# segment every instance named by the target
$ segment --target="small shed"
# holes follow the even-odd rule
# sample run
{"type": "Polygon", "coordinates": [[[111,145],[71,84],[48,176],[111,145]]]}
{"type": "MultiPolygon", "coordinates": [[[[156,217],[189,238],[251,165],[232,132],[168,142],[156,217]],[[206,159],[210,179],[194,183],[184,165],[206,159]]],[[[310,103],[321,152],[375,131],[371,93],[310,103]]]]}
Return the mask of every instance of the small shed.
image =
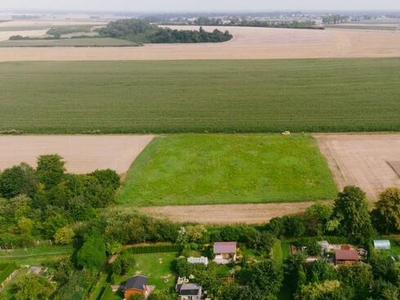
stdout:
{"type": "Polygon", "coordinates": [[[335,262],[337,265],[340,264],[351,264],[359,261],[358,252],[354,250],[336,250],[335,253],[335,262]]]}
{"type": "Polygon", "coordinates": [[[374,249],[377,250],[390,250],[391,245],[389,240],[373,240],[374,249]]]}

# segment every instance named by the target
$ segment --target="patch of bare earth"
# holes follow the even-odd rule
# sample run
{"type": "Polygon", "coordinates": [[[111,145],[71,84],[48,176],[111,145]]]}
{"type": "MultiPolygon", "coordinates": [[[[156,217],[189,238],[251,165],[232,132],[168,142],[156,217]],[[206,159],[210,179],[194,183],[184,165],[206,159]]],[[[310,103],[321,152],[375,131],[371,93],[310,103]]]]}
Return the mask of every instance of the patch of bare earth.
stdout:
{"type": "MultiPolygon", "coordinates": [[[[140,47],[127,47],[67,48],[58,47],[50,48],[0,48],[0,61],[59,61],[108,60],[187,60],[210,59],[272,59],[295,58],[330,58],[353,57],[400,57],[400,31],[348,30],[337,29],[317,30],[262,28],[234,27],[218,27],[222,31],[228,30],[235,36],[230,42],[219,43],[183,44],[151,44],[140,47]]],[[[208,31],[212,31],[216,27],[203,27],[208,31]]],[[[189,30],[199,27],[184,27],[189,30]]]]}
{"type": "Polygon", "coordinates": [[[281,203],[259,204],[241,204],[219,205],[176,206],[152,207],[145,207],[138,209],[142,212],[158,218],[167,218],[173,221],[180,222],[194,222],[208,224],[259,224],[268,222],[275,217],[280,217],[285,215],[296,214],[303,212],[315,202],[302,202],[300,203],[281,203]]]}
{"type": "Polygon", "coordinates": [[[0,136],[0,170],[25,162],[32,166],[36,166],[37,157],[46,154],[58,154],[62,156],[66,162],[66,168],[68,172],[81,174],[82,173],[88,173],[100,169],[111,169],[120,174],[126,173],[133,161],[153,138],[151,135],[109,135],[105,136],[85,135],[64,135],[60,136],[0,136]]]}
{"type": "Polygon", "coordinates": [[[326,158],[337,184],[340,190],[347,185],[354,185],[359,187],[367,193],[367,197],[371,200],[377,200],[380,193],[388,187],[400,187],[400,179],[388,162],[396,162],[400,161],[400,134],[367,134],[363,135],[353,134],[349,135],[341,134],[321,134],[315,136],[322,153],[326,158]]]}

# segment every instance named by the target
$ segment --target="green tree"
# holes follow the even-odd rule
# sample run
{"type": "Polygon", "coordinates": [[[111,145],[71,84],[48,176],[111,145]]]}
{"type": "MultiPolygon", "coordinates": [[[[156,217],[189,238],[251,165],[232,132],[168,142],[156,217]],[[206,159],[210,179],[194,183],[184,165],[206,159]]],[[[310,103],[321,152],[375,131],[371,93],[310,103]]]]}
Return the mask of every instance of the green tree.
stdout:
{"type": "Polygon", "coordinates": [[[102,238],[97,236],[94,236],[89,238],[77,252],[77,262],[78,266],[82,267],[89,270],[95,270],[99,271],[103,265],[106,261],[106,251],[105,244],[102,238]]]}
{"type": "Polygon", "coordinates": [[[379,201],[375,203],[375,208],[371,213],[374,226],[378,229],[378,231],[385,234],[392,233],[396,233],[400,231],[400,189],[396,188],[389,188],[380,194],[379,201]]]}
{"type": "Polygon", "coordinates": [[[11,168],[4,170],[0,177],[0,194],[9,199],[14,197],[20,194],[24,194],[29,197],[33,197],[37,189],[37,179],[35,170],[26,163],[22,163],[18,166],[14,166],[11,168]]]}
{"type": "Polygon", "coordinates": [[[258,288],[264,294],[273,297],[277,295],[280,290],[282,286],[283,276],[283,271],[281,266],[277,264],[272,260],[266,260],[259,263],[254,263],[245,267],[239,274],[240,278],[243,283],[248,284],[251,288],[256,289],[258,288]]]}
{"type": "Polygon", "coordinates": [[[331,216],[333,211],[332,206],[323,203],[317,202],[307,209],[305,213],[305,218],[307,234],[311,236],[318,236],[323,234],[326,224],[329,220],[331,216]]]}
{"type": "Polygon", "coordinates": [[[372,225],[367,203],[366,201],[365,194],[360,188],[353,186],[346,186],[343,191],[339,193],[334,203],[332,218],[339,221],[338,230],[339,235],[347,237],[351,242],[358,243],[364,243],[374,236],[374,229],[372,225]]]}
{"type": "Polygon", "coordinates": [[[371,294],[372,289],[373,285],[373,276],[371,267],[369,265],[362,263],[356,263],[358,264],[348,265],[349,266],[344,265],[339,267],[337,272],[338,274],[338,278],[342,285],[348,287],[348,290],[351,292],[352,296],[351,298],[357,300],[362,300],[367,299],[371,294]]]}
{"type": "Polygon", "coordinates": [[[53,286],[44,278],[38,275],[33,274],[29,274],[22,277],[15,283],[14,290],[14,296],[16,300],[24,300],[28,299],[33,300],[44,300],[48,299],[54,290],[53,286]]]}
{"type": "Polygon", "coordinates": [[[75,235],[74,231],[69,227],[68,226],[64,226],[66,227],[59,228],[54,235],[54,240],[56,244],[67,245],[72,243],[75,235]]]}
{"type": "Polygon", "coordinates": [[[37,163],[37,170],[36,168],[38,178],[40,182],[45,185],[45,189],[49,189],[55,186],[60,183],[63,179],[65,171],[65,166],[64,168],[65,163],[62,157],[56,154],[50,155],[43,155],[39,156],[37,163]]]}
{"type": "Polygon", "coordinates": [[[295,296],[295,300],[324,300],[328,299],[331,300],[335,300],[348,299],[343,297],[343,293],[341,289],[341,283],[337,280],[329,280],[321,283],[311,283],[302,286],[295,296]]]}

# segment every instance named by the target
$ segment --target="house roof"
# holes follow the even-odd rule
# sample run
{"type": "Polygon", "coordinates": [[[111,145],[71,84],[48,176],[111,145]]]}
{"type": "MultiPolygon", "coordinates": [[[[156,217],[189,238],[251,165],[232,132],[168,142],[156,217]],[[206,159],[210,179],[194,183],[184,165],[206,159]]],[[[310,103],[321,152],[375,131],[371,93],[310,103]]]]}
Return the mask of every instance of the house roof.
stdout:
{"type": "Polygon", "coordinates": [[[357,261],[358,261],[358,252],[355,250],[336,250],[335,252],[335,256],[336,260],[357,261]]]}
{"type": "Polygon", "coordinates": [[[198,295],[200,290],[201,290],[201,286],[195,283],[186,283],[182,285],[179,292],[180,297],[181,296],[193,296],[198,295]]]}
{"type": "Polygon", "coordinates": [[[236,242],[215,242],[214,245],[214,253],[236,253],[236,242]]]}
{"type": "Polygon", "coordinates": [[[144,276],[138,275],[128,279],[127,283],[125,285],[125,289],[131,289],[144,290],[149,278],[144,276]]]}

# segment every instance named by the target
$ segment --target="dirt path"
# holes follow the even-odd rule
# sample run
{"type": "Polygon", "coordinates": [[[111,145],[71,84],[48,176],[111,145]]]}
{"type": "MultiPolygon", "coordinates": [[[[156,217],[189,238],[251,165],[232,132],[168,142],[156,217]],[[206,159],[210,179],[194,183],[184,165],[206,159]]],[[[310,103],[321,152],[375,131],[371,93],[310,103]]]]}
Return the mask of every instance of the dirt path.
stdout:
{"type": "Polygon", "coordinates": [[[388,161],[396,162],[400,160],[400,134],[320,134],[315,136],[321,151],[326,158],[335,180],[340,190],[347,185],[357,185],[367,193],[367,197],[371,200],[377,200],[379,193],[389,187],[400,187],[400,178],[389,165],[388,161]]]}
{"type": "MultiPolygon", "coordinates": [[[[179,44],[153,44],[140,47],[108,48],[64,48],[60,47],[54,48],[0,48],[0,61],[70,61],[93,60],[187,60],[210,59],[272,59],[295,58],[329,58],[352,57],[400,57],[400,31],[393,31],[337,29],[317,30],[234,27],[219,27],[221,31],[229,30],[234,36],[233,40],[223,43],[179,44]]],[[[212,30],[216,27],[203,27],[208,31],[212,30]]]]}
{"type": "Polygon", "coordinates": [[[66,170],[73,173],[86,173],[94,171],[97,169],[105,169],[110,168],[121,174],[126,172],[134,160],[154,137],[151,135],[110,135],[105,136],[89,135],[59,135],[55,136],[0,136],[0,170],[25,162],[35,167],[38,155],[49,154],[58,154],[62,156],[66,162],[66,170]]]}
{"type": "Polygon", "coordinates": [[[252,204],[212,205],[186,206],[145,207],[138,209],[142,212],[158,218],[168,218],[173,221],[180,222],[195,222],[207,224],[231,224],[235,223],[250,224],[258,224],[267,222],[273,218],[291,214],[295,214],[303,212],[315,202],[303,202],[301,203],[282,203],[260,204],[252,204]]]}

